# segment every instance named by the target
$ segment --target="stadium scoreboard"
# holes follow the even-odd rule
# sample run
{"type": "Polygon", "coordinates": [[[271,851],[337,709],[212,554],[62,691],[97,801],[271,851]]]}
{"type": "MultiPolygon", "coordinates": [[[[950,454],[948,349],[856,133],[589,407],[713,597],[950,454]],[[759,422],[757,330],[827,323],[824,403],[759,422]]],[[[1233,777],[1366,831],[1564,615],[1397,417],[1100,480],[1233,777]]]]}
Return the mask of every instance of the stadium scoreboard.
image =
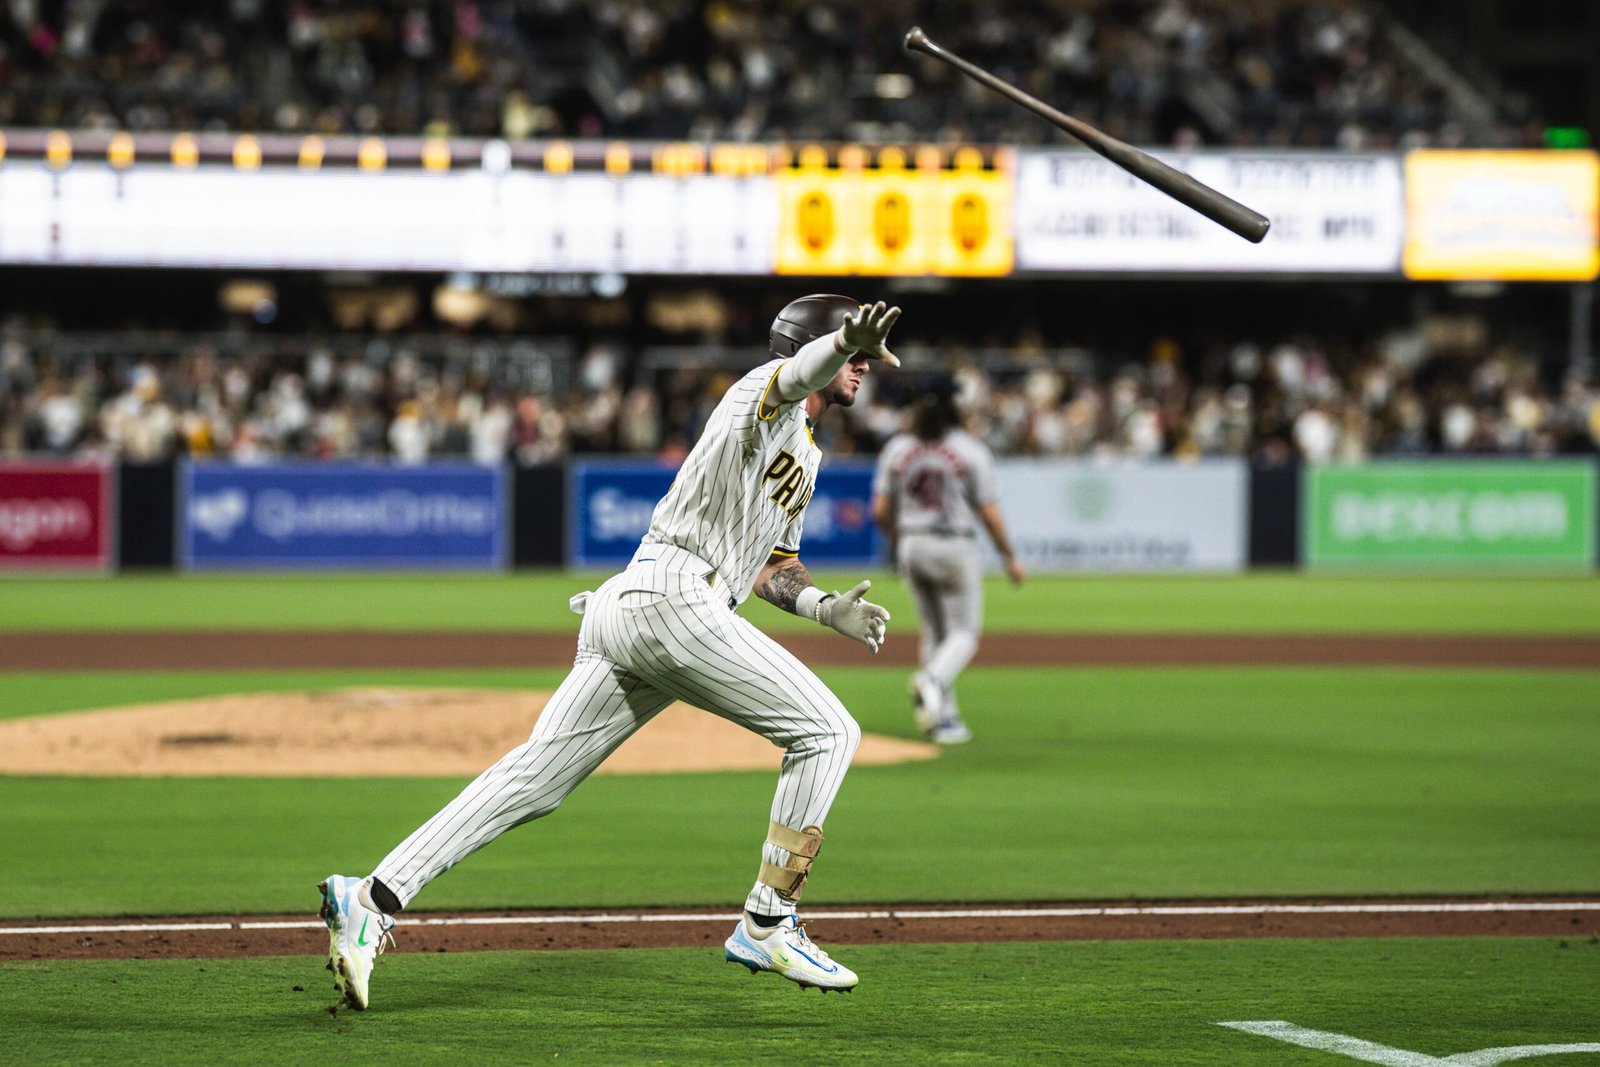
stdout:
{"type": "Polygon", "coordinates": [[[1116,273],[1359,276],[1478,280],[1588,280],[1600,270],[1596,223],[1600,163],[1591,151],[1362,153],[1225,150],[1157,153],[1210,186],[1260,205],[1274,222],[1266,241],[1252,246],[1150,190],[1086,150],[958,145],[774,145],[228,135],[95,133],[0,131],[0,263],[222,268],[770,276],[777,275],[1006,276],[1116,273]]]}

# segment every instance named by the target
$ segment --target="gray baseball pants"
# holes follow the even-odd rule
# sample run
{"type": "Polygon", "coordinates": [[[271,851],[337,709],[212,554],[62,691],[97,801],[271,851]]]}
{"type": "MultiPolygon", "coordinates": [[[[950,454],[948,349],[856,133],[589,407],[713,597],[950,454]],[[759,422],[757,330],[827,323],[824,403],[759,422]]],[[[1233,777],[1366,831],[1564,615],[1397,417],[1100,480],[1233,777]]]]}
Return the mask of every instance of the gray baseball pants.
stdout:
{"type": "Polygon", "coordinates": [[[978,548],[974,538],[916,533],[905,534],[898,547],[900,566],[916,606],[920,624],[920,660],[923,670],[948,693],[954,709],[953,682],[974,656],[979,642],[982,611],[981,567],[978,548]]]}

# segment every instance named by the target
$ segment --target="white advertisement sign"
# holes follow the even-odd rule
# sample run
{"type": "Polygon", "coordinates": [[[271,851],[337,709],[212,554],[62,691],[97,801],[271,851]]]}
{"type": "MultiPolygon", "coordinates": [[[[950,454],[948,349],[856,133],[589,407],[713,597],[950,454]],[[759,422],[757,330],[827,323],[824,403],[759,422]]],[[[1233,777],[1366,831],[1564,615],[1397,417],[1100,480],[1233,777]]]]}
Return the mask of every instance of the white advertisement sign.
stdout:
{"type": "MultiPolygon", "coordinates": [[[[1248,557],[1248,470],[1242,460],[1220,459],[1183,463],[1008,459],[997,462],[999,500],[1014,548],[1033,572],[1113,571],[1243,571],[1248,557]]],[[[985,539],[986,566],[996,567],[999,561],[985,539]]]]}
{"type": "Polygon", "coordinates": [[[143,165],[120,172],[104,165],[76,165],[55,173],[36,161],[0,165],[0,263],[527,272],[612,271],[642,273],[769,274],[773,268],[776,201],[769,177],[747,176],[508,172],[304,171],[288,166],[246,171],[215,165],[184,168],[143,165]]]}
{"type": "Polygon", "coordinates": [[[1393,155],[1216,152],[1207,154],[1152,153],[1163,161],[1270,218],[1272,227],[1261,244],[1252,244],[1086,150],[1021,152],[1015,210],[1017,268],[1031,271],[1274,272],[1395,274],[1399,272],[1404,235],[1404,199],[1400,160],[1393,155]]]}

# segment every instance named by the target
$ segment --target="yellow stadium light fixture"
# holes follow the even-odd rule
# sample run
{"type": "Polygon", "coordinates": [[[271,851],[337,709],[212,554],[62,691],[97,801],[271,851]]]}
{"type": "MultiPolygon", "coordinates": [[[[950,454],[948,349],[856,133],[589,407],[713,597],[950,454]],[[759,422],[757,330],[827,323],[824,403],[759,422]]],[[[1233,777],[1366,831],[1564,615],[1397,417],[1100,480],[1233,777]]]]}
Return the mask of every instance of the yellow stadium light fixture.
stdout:
{"type": "Polygon", "coordinates": [[[387,149],[382,139],[375,137],[368,137],[360,143],[357,153],[357,163],[359,168],[365,171],[379,171],[384,169],[387,163],[387,149]]]}
{"type": "Polygon", "coordinates": [[[262,163],[263,155],[262,148],[258,138],[252,135],[243,135],[236,140],[233,150],[233,162],[236,168],[241,170],[252,171],[259,169],[262,163]]]}
{"type": "Polygon", "coordinates": [[[680,177],[704,172],[706,165],[704,150],[697,145],[685,143],[674,143],[658,147],[653,154],[653,167],[655,171],[680,177]]]}
{"type": "Polygon", "coordinates": [[[609,144],[605,152],[604,163],[606,172],[613,175],[624,175],[630,172],[632,164],[631,150],[627,142],[616,141],[609,144]]]}
{"type": "Polygon", "coordinates": [[[713,174],[721,176],[736,176],[744,174],[746,164],[742,146],[729,144],[718,144],[713,147],[710,160],[710,167],[713,174]]]}
{"type": "Polygon", "coordinates": [[[136,154],[134,138],[128,133],[123,131],[115,134],[111,137],[107,147],[107,159],[112,167],[119,170],[126,169],[134,163],[136,154]]]}
{"type": "Polygon", "coordinates": [[[547,172],[557,174],[565,174],[572,172],[574,161],[573,150],[568,142],[562,141],[553,141],[546,147],[543,157],[543,166],[547,172]]]}
{"type": "Polygon", "coordinates": [[[170,146],[170,158],[175,166],[183,168],[192,168],[197,165],[199,158],[199,151],[197,141],[191,134],[181,133],[174,137],[170,146]]]}
{"type": "Polygon", "coordinates": [[[767,165],[766,151],[758,146],[738,145],[720,145],[713,151],[712,168],[713,172],[731,176],[746,176],[763,172],[767,165]]]}
{"type": "Polygon", "coordinates": [[[70,164],[72,156],[72,146],[70,137],[64,130],[53,130],[46,137],[46,158],[50,166],[55,169],[61,169],[70,164]]]}
{"type": "Polygon", "coordinates": [[[430,138],[424,142],[421,158],[423,167],[430,172],[441,172],[449,170],[451,163],[451,152],[447,142],[439,138],[430,138]]]}

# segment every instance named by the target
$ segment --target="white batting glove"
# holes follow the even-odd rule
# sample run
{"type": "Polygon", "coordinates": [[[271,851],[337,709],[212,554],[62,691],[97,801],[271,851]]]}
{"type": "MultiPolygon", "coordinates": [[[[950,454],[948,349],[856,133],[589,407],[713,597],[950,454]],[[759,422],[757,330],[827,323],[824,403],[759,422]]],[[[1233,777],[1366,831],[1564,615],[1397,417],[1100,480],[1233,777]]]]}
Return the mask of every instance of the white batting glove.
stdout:
{"type": "Polygon", "coordinates": [[[822,600],[816,607],[816,620],[846,636],[865,644],[875,655],[886,639],[886,626],[891,614],[881,606],[862,599],[863,594],[872,586],[870,580],[864,580],[847,593],[830,595],[822,600]]]}
{"type": "Polygon", "coordinates": [[[872,305],[864,305],[852,314],[847,314],[838,332],[841,345],[846,351],[863,353],[869,358],[881,359],[890,367],[900,367],[900,361],[886,346],[886,339],[890,330],[901,314],[900,307],[888,307],[882,300],[872,305]]]}

